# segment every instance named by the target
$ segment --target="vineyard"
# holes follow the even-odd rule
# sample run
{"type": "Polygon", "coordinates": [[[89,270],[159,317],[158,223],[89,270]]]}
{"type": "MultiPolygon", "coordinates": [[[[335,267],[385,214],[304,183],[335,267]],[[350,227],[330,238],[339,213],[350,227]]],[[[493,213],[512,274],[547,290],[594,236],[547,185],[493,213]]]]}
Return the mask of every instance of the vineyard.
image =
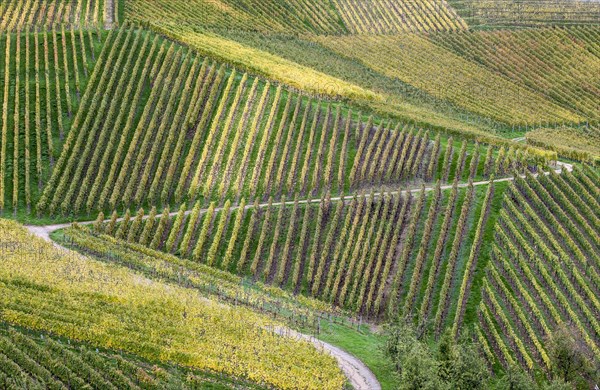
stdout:
{"type": "Polygon", "coordinates": [[[227,387],[233,385],[248,389],[255,388],[252,384],[239,380],[231,381],[198,371],[186,370],[173,366],[158,366],[109,351],[100,352],[85,345],[79,345],[43,334],[31,335],[13,328],[0,330],[0,387],[5,388],[23,388],[32,389],[80,387],[92,386],[105,389],[132,388],[163,388],[172,384],[183,389],[193,389],[202,386],[220,386],[227,387]]]}
{"type": "Polygon", "coordinates": [[[515,31],[471,32],[458,34],[432,35],[431,40],[436,44],[449,50],[467,60],[480,65],[495,73],[503,76],[518,84],[526,87],[545,97],[561,107],[574,113],[588,121],[600,121],[600,111],[598,105],[598,97],[600,93],[600,50],[597,43],[600,36],[600,27],[572,27],[570,28],[550,28],[515,31]]]}
{"type": "Polygon", "coordinates": [[[445,99],[474,112],[508,124],[522,126],[544,123],[567,122],[579,122],[581,117],[551,102],[540,94],[531,91],[453,53],[436,45],[420,35],[400,35],[396,36],[341,37],[318,38],[319,42],[340,53],[357,59],[373,69],[390,77],[394,77],[422,89],[435,96],[445,99]]]}
{"type": "MultiPolygon", "coordinates": [[[[469,126],[457,122],[473,122],[488,128],[525,128],[558,123],[580,123],[586,120],[597,120],[598,111],[593,101],[598,92],[594,80],[597,74],[598,60],[593,38],[597,33],[594,27],[575,27],[562,30],[546,29],[520,31],[466,32],[466,25],[446,2],[408,2],[376,1],[372,7],[363,7],[362,2],[344,1],[333,2],[346,28],[337,30],[297,24],[278,14],[263,21],[272,25],[268,28],[257,22],[248,28],[243,21],[261,19],[280,8],[273,5],[258,16],[250,16],[251,12],[258,8],[244,2],[199,2],[190,9],[203,10],[203,17],[190,22],[181,10],[188,9],[171,2],[164,7],[177,8],[178,12],[155,11],[142,2],[127,5],[129,17],[135,20],[152,20],[152,28],[187,44],[204,53],[306,90],[362,101],[388,114],[401,113],[403,117],[439,124],[436,114],[448,110],[438,102],[433,110],[429,106],[432,97],[446,102],[470,113],[455,122],[445,121],[445,125],[464,130],[469,126]],[[388,95],[371,93],[372,84],[359,89],[356,78],[328,71],[315,73],[319,66],[305,67],[301,57],[287,57],[246,42],[244,36],[257,29],[267,42],[300,31],[307,40],[316,41],[341,55],[359,61],[368,68],[391,79],[396,79],[427,93],[408,104],[403,99],[390,106],[388,95]],[[226,21],[212,20],[204,10],[213,9],[220,17],[230,14],[226,21]],[[433,32],[431,36],[406,34],[417,31],[433,32]],[[514,69],[518,65],[529,70],[523,73],[514,69]],[[239,31],[239,38],[231,39],[232,31],[239,31]],[[283,20],[290,23],[284,26],[272,26],[283,20]],[[236,18],[241,20],[239,24],[230,25],[236,18]],[[379,61],[384,51],[387,61],[379,61]],[[527,61],[533,51],[535,61],[527,61]],[[462,32],[449,35],[448,30],[462,32]]],[[[322,15],[331,15],[331,10],[318,1],[313,7],[321,8],[322,15]]],[[[293,13],[307,10],[296,4],[288,11],[293,13]]]]}
{"type": "Polygon", "coordinates": [[[479,324],[495,357],[491,359],[505,366],[519,364],[529,371],[537,369],[548,371],[551,365],[544,343],[554,328],[564,323],[571,324],[583,341],[590,360],[600,357],[600,331],[597,314],[600,310],[599,296],[600,268],[600,243],[598,233],[600,226],[599,202],[600,182],[597,172],[587,169],[559,175],[554,174],[518,179],[508,190],[494,230],[494,245],[490,254],[491,259],[482,288],[482,298],[478,310],[479,324]]]}
{"type": "Polygon", "coordinates": [[[540,0],[512,2],[497,0],[450,0],[449,2],[471,27],[480,28],[521,28],[554,25],[562,26],[577,25],[597,25],[599,21],[600,6],[597,2],[581,0],[567,1],[540,0]]]}
{"type": "Polygon", "coordinates": [[[140,21],[151,21],[158,24],[167,25],[201,26],[212,29],[236,29],[254,31],[270,32],[293,31],[299,33],[327,34],[334,33],[345,33],[347,29],[329,0],[294,0],[290,1],[272,0],[261,1],[253,0],[192,0],[191,2],[162,0],[157,1],[145,0],[127,1],[125,5],[126,15],[129,20],[140,21]]]}
{"type": "Polygon", "coordinates": [[[258,283],[251,283],[243,278],[226,271],[217,270],[213,267],[153,249],[151,233],[157,216],[152,210],[149,216],[150,225],[145,225],[137,242],[132,240],[117,239],[109,235],[110,231],[99,223],[93,225],[92,230],[77,225],[64,231],[63,237],[59,239],[61,244],[86,255],[107,263],[116,263],[141,273],[148,278],[176,284],[188,288],[192,288],[208,298],[215,298],[238,305],[248,306],[255,310],[270,314],[286,322],[299,321],[306,326],[313,326],[316,316],[340,314],[330,304],[315,299],[298,296],[288,292],[258,283]]]}
{"type": "Polygon", "coordinates": [[[384,389],[590,389],[600,385],[600,14],[599,1],[387,0],[0,0],[0,367],[0,389],[384,389]]]}
{"type": "Polygon", "coordinates": [[[486,355],[492,365],[521,364],[525,370],[549,371],[551,363],[542,343],[563,320],[576,325],[587,346],[597,359],[597,327],[593,313],[598,310],[597,296],[599,252],[597,209],[600,190],[597,172],[590,167],[569,172],[534,175],[527,173],[508,186],[501,182],[484,186],[459,185],[459,178],[471,177],[481,164],[487,175],[501,174],[511,169],[523,169],[499,153],[497,160],[472,158],[468,165],[462,151],[441,157],[444,166],[453,166],[454,185],[411,191],[372,193],[347,198],[286,201],[248,204],[244,200],[236,207],[228,201],[220,208],[213,202],[204,210],[198,201],[190,211],[183,207],[171,214],[167,208],[160,215],[154,207],[147,216],[143,209],[120,218],[116,212],[106,222],[101,212],[91,229],[75,227],[66,232],[64,244],[108,262],[115,262],[153,277],[212,294],[292,321],[305,323],[313,310],[332,313],[329,304],[373,320],[393,316],[412,318],[418,326],[437,336],[449,328],[457,338],[465,321],[471,322],[476,310],[482,351],[494,351],[486,355]],[[268,295],[241,293],[240,284],[229,272],[251,279],[253,283],[276,286],[288,291],[288,304],[269,303],[268,295]],[[495,244],[489,253],[482,248],[492,235],[495,244]],[[535,325],[524,315],[528,311],[536,313],[535,325]],[[292,302],[299,300],[312,309],[307,311],[292,302]],[[503,206],[498,213],[494,211],[504,197],[503,206]],[[531,242],[548,244],[533,247],[531,242]]]}
{"type": "Polygon", "coordinates": [[[391,116],[405,122],[416,123],[422,126],[437,128],[473,138],[481,139],[485,137],[486,142],[497,143],[505,143],[496,133],[507,126],[468,112],[461,108],[427,94],[397,79],[379,74],[368,67],[317,43],[310,37],[297,38],[285,35],[269,36],[259,33],[231,30],[221,31],[217,34],[212,32],[199,32],[184,26],[153,25],[153,29],[189,46],[208,57],[217,59],[253,73],[257,73],[268,79],[320,96],[351,102],[362,107],[364,106],[384,117],[391,116]],[[257,36],[269,45],[278,39],[282,41],[276,49],[261,46],[244,40],[257,36]],[[353,76],[339,68],[341,60],[353,67],[357,66],[359,73],[353,76]],[[298,38],[302,43],[302,47],[289,54],[291,43],[298,38]],[[324,50],[334,57],[333,63],[327,64],[322,56],[324,50]],[[388,87],[398,85],[402,91],[408,90],[398,96],[397,91],[389,91],[388,87]],[[375,76],[384,88],[376,88],[372,80],[364,80],[375,76]],[[306,58],[310,54],[317,57],[306,58]]]}
{"type": "Polygon", "coordinates": [[[271,195],[319,196],[327,192],[340,193],[368,186],[393,184],[418,178],[427,180],[436,172],[430,161],[434,143],[426,132],[391,122],[376,123],[326,100],[315,99],[191,54],[185,49],[151,34],[142,33],[133,29],[120,29],[107,38],[112,50],[105,50],[99,60],[106,64],[102,72],[90,76],[94,87],[87,89],[60,158],[37,206],[39,212],[59,213],[102,210],[150,204],[170,204],[201,199],[205,202],[258,197],[265,200],[271,195]],[[110,69],[121,69],[131,77],[126,79],[110,69]]]}
{"type": "Polygon", "coordinates": [[[401,2],[386,0],[377,0],[367,6],[364,2],[353,0],[315,1],[295,0],[286,2],[279,0],[258,1],[254,0],[220,0],[216,1],[202,0],[193,0],[193,2],[134,0],[126,3],[126,15],[132,20],[149,20],[161,24],[172,24],[197,25],[215,30],[235,29],[248,31],[277,32],[291,32],[320,35],[363,34],[389,34],[407,32],[452,31],[466,28],[466,24],[445,1],[420,0],[409,2],[401,2]]]}
{"type": "Polygon", "coordinates": [[[0,210],[7,208],[32,207],[48,177],[51,169],[59,155],[61,146],[71,125],[72,118],[77,111],[89,77],[99,52],[98,48],[102,43],[104,36],[90,31],[67,31],[63,29],[45,34],[0,34],[0,50],[3,54],[0,64],[0,101],[2,105],[0,153],[0,210]]]}
{"type": "Polygon", "coordinates": [[[590,125],[577,128],[567,127],[561,127],[554,129],[543,128],[532,131],[526,134],[527,143],[533,145],[556,151],[561,156],[579,161],[584,161],[596,164],[600,161],[600,127],[596,125],[590,125]]]}
{"type": "Polygon", "coordinates": [[[385,34],[407,32],[453,31],[466,28],[466,25],[454,11],[445,1],[435,1],[425,0],[421,1],[399,2],[380,0],[374,1],[367,4],[363,1],[351,0],[334,0],[334,3],[350,33],[357,34],[385,34]]]}
{"type": "MultiPolygon", "coordinates": [[[[94,29],[103,24],[108,17],[107,0],[51,0],[47,1],[33,0],[5,0],[0,7],[0,31],[20,31],[30,29],[39,29],[48,30],[66,25],[70,28],[90,28],[94,29]]],[[[116,11],[110,18],[117,15],[116,11]]]]}
{"type": "Polygon", "coordinates": [[[11,324],[50,332],[55,335],[90,343],[106,348],[116,347],[149,360],[170,361],[208,371],[244,377],[254,382],[271,384],[280,388],[290,388],[290,384],[301,384],[314,388],[340,388],[344,380],[332,357],[316,352],[311,344],[284,339],[268,329],[278,325],[268,318],[241,307],[234,310],[229,306],[199,297],[190,290],[160,283],[143,283],[138,275],[121,268],[110,267],[71,252],[65,252],[33,237],[22,228],[12,222],[0,220],[3,262],[0,271],[2,293],[0,303],[4,320],[11,324]],[[203,337],[195,336],[199,331],[203,337]]]}
{"type": "Polygon", "coordinates": [[[159,25],[152,28],[171,38],[190,46],[200,53],[223,62],[232,64],[242,69],[246,69],[270,79],[310,93],[314,95],[325,96],[338,99],[356,99],[362,101],[380,101],[382,97],[370,90],[363,88],[339,78],[331,76],[307,66],[303,66],[293,61],[286,60],[278,55],[255,49],[224,38],[217,34],[210,32],[199,32],[185,26],[167,26],[159,25]]]}
{"type": "MultiPolygon", "coordinates": [[[[242,275],[309,297],[313,297],[368,317],[380,318],[387,309],[405,313],[418,312],[423,324],[438,311],[437,326],[441,330],[449,312],[453,313],[466,302],[467,296],[459,304],[449,299],[460,287],[458,281],[471,279],[476,266],[478,251],[474,249],[468,259],[472,264],[457,264],[457,259],[465,257],[469,246],[478,247],[486,225],[493,193],[488,194],[482,206],[473,199],[480,191],[471,186],[467,188],[456,183],[445,191],[438,187],[431,192],[396,192],[364,195],[346,199],[329,199],[287,202],[247,205],[243,199],[239,207],[232,207],[228,201],[221,209],[212,204],[205,210],[199,202],[189,211],[183,207],[171,215],[168,210],[159,216],[154,208],[146,218],[143,208],[133,215],[128,211],[121,219],[114,212],[110,221],[103,222],[103,213],[99,217],[93,231],[172,254],[185,259],[242,275]],[[428,274],[429,263],[434,264],[435,272],[428,274]],[[440,285],[444,280],[441,291],[433,291],[434,285],[440,285]],[[455,235],[448,232],[452,226],[458,226],[455,235]]],[[[454,320],[460,325],[462,313],[454,320]]]]}

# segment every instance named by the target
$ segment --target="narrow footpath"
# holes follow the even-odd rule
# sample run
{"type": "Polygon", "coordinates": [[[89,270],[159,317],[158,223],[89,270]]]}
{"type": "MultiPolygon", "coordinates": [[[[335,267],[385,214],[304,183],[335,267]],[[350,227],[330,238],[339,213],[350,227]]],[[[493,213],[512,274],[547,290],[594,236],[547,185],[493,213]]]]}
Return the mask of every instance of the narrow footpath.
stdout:
{"type": "MultiPolygon", "coordinates": [[[[317,349],[325,351],[333,356],[337,361],[348,380],[355,390],[380,390],[381,386],[374,375],[365,364],[355,357],[339,348],[308,335],[303,334],[287,328],[279,328],[274,331],[285,337],[289,337],[294,339],[307,341],[313,344],[317,349]]],[[[47,241],[52,242],[50,238],[51,233],[61,229],[68,228],[71,224],[61,224],[42,226],[25,226],[34,235],[47,241]]],[[[399,191],[388,192],[385,194],[401,194],[416,193],[421,191],[421,187],[399,191]]],[[[569,164],[557,162],[556,171],[560,173],[564,169],[572,172],[573,167],[569,164]]],[[[293,205],[294,201],[272,203],[273,206],[289,205],[293,205]]],[[[513,176],[496,180],[494,182],[501,182],[514,181],[513,176]]],[[[490,181],[473,182],[474,186],[490,185],[490,181]]],[[[350,200],[351,196],[344,197],[334,197],[331,201],[336,201],[341,199],[350,200]]],[[[307,199],[299,200],[299,204],[305,204],[311,201],[307,199]]],[[[95,221],[78,222],[83,225],[93,224],[95,221]]],[[[453,187],[452,185],[442,185],[442,189],[449,189],[453,187]]],[[[469,183],[462,183],[458,185],[461,188],[467,187],[469,183]]],[[[372,194],[375,197],[379,197],[384,194],[380,192],[372,194]]],[[[426,187],[425,191],[432,191],[436,187],[426,187]]],[[[267,207],[269,203],[262,203],[258,207],[267,207]]],[[[251,209],[254,205],[246,205],[244,209],[251,209]]],[[[178,212],[173,212],[168,215],[173,217],[178,212]]],[[[53,245],[67,250],[56,243],[53,245]]],[[[205,213],[208,209],[203,209],[200,213],[205,213]]],[[[236,206],[232,206],[231,209],[236,209],[236,206]]],[[[186,215],[192,211],[187,210],[186,215]]],[[[365,196],[371,196],[370,193],[365,196]]],[[[221,210],[221,207],[215,210],[221,210]]],[[[543,174],[550,174],[546,172],[543,174]]]]}
{"type": "MultiPolygon", "coordinates": [[[[25,227],[33,234],[50,242],[50,234],[55,231],[70,227],[71,223],[60,224],[41,226],[34,226],[30,225],[25,227]]],[[[388,194],[395,195],[400,194],[405,195],[411,193],[417,193],[421,191],[421,188],[415,188],[399,191],[377,192],[372,195],[376,198],[380,197],[384,194],[388,194]]],[[[285,205],[290,206],[295,203],[293,200],[284,202],[273,202],[271,206],[280,206],[285,205]]],[[[350,202],[352,195],[341,197],[332,197],[331,200],[336,201],[343,199],[350,202]]],[[[496,183],[509,181],[513,181],[514,177],[508,177],[493,181],[496,183]]],[[[310,199],[303,199],[298,201],[299,204],[306,204],[310,202],[317,202],[318,199],[308,200],[310,199]]],[[[490,185],[488,181],[473,182],[474,186],[490,185]]],[[[93,224],[95,220],[79,222],[77,223],[81,225],[88,225],[93,224]]],[[[454,185],[444,185],[440,187],[443,190],[451,189],[454,185]]],[[[462,188],[467,187],[469,183],[460,183],[457,187],[462,188]]],[[[432,186],[424,188],[426,192],[432,191],[436,188],[432,186]]],[[[270,203],[262,203],[258,205],[261,208],[268,207],[270,203]]],[[[247,204],[245,207],[246,210],[253,208],[254,204],[247,204]]],[[[177,215],[179,211],[169,213],[170,218],[177,215]]],[[[199,211],[201,215],[207,212],[209,209],[203,209],[199,211]]],[[[239,206],[231,206],[229,210],[236,210],[239,206]]],[[[193,210],[187,210],[184,215],[189,215],[193,210]]],[[[223,207],[217,207],[214,211],[220,211],[223,207]]],[[[121,222],[124,218],[119,218],[116,222],[121,222]]],[[[160,218],[164,214],[159,214],[155,217],[160,218]]],[[[108,223],[111,219],[106,219],[104,222],[108,223]]],[[[370,197],[372,194],[365,194],[366,197],[370,197]]],[[[142,218],[146,220],[149,216],[147,215],[142,218]]]]}

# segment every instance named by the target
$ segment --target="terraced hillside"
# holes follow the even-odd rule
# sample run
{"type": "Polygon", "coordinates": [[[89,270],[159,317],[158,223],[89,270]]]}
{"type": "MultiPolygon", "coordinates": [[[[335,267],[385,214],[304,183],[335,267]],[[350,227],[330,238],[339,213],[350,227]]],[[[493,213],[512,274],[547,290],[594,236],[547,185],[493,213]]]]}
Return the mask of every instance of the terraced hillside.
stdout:
{"type": "Polygon", "coordinates": [[[88,80],[100,51],[105,35],[89,31],[67,31],[63,29],[45,34],[0,34],[0,50],[3,54],[0,60],[0,101],[2,105],[0,152],[0,210],[7,208],[32,207],[48,177],[54,163],[60,154],[61,146],[71,126],[72,118],[76,114],[88,80]]]}

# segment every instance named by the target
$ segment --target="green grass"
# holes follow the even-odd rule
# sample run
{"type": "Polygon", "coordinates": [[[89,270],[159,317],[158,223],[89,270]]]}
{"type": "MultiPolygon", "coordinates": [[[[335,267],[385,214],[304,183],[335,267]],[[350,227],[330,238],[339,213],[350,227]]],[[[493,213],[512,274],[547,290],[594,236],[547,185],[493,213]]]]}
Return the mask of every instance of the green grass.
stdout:
{"type": "Polygon", "coordinates": [[[386,356],[384,351],[386,338],[382,331],[369,329],[369,325],[362,325],[359,330],[350,328],[336,324],[331,324],[325,320],[321,320],[321,332],[317,338],[340,348],[360,359],[373,373],[381,384],[383,390],[390,389],[396,389],[399,385],[399,379],[395,373],[395,368],[391,360],[386,356]]]}
{"type": "MultiPolygon", "coordinates": [[[[512,182],[500,182],[494,184],[494,194],[490,208],[490,212],[482,238],[482,243],[480,249],[471,287],[470,296],[466,304],[466,308],[464,318],[464,324],[470,324],[478,321],[476,312],[481,296],[481,289],[483,278],[485,275],[485,270],[489,261],[490,253],[494,240],[494,228],[500,209],[501,211],[505,191],[512,182]]],[[[484,196],[482,193],[477,196],[484,196]]]]}

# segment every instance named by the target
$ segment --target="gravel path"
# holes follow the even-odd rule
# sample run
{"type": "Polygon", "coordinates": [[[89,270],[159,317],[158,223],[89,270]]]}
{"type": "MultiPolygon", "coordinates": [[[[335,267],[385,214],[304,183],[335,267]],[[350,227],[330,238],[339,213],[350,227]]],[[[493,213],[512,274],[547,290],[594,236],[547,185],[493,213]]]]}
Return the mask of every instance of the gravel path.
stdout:
{"type": "MultiPolygon", "coordinates": [[[[274,331],[281,335],[293,338],[306,340],[314,344],[317,348],[328,352],[337,360],[340,367],[352,385],[357,390],[380,390],[381,386],[373,374],[360,360],[348,353],[334,346],[307,335],[296,332],[287,328],[279,328],[274,331]]],[[[50,235],[54,231],[67,228],[72,224],[68,223],[43,226],[25,226],[31,233],[38,237],[51,242],[50,235]]],[[[572,165],[565,163],[557,162],[555,171],[560,172],[564,169],[572,172],[572,165]]],[[[419,188],[390,192],[387,194],[402,194],[415,193],[422,190],[419,188]]],[[[295,201],[273,203],[274,206],[289,205],[293,205],[295,201]]],[[[513,176],[496,180],[494,182],[505,182],[514,180],[513,176]]],[[[473,186],[489,185],[489,181],[473,182],[473,186]]],[[[93,220],[79,223],[85,225],[94,224],[93,220]]],[[[453,185],[443,185],[441,189],[450,189],[453,185]]],[[[469,183],[460,183],[459,187],[467,187],[469,183]]],[[[309,200],[299,200],[299,204],[306,204],[309,200]]],[[[425,191],[431,191],[436,187],[426,187],[425,191]]],[[[336,201],[342,199],[342,197],[334,197],[331,201],[336,201]]],[[[267,207],[269,203],[263,203],[258,207],[267,207]]],[[[255,207],[252,205],[246,205],[246,210],[255,207]]],[[[380,197],[383,193],[375,193],[374,197],[380,197]]],[[[352,197],[344,197],[345,200],[350,200],[352,197]]],[[[177,212],[168,214],[173,217],[177,212]]],[[[189,214],[192,210],[188,210],[185,214],[189,214]]],[[[206,212],[206,208],[200,212],[202,213],[206,212]]],[[[56,247],[62,247],[55,242],[56,247]]],[[[231,209],[236,209],[234,205],[231,209]]],[[[221,210],[221,207],[215,210],[221,210]]],[[[122,221],[121,217],[118,221],[122,221]]]]}
{"type": "MultiPolygon", "coordinates": [[[[287,328],[277,328],[273,331],[281,336],[299,340],[307,341],[313,344],[317,350],[327,352],[336,359],[339,366],[350,383],[355,390],[381,390],[381,387],[377,379],[368,367],[357,358],[337,347],[319,340],[312,336],[303,334],[287,328]]],[[[71,226],[69,224],[60,224],[62,225],[40,226],[27,226],[28,231],[38,237],[51,242],[50,235],[53,231],[71,226]]],[[[56,247],[68,251],[68,249],[61,246],[57,243],[53,243],[56,247]]]]}
{"type": "MultiPolygon", "coordinates": [[[[57,230],[68,228],[72,223],[59,224],[42,226],[25,226],[29,231],[35,235],[47,241],[50,241],[50,234],[57,230]]],[[[557,161],[555,171],[560,174],[563,169],[570,172],[574,169],[572,164],[565,163],[557,161]]],[[[395,195],[400,194],[417,193],[421,191],[420,187],[406,190],[385,192],[385,194],[395,195]]],[[[280,206],[284,205],[289,206],[294,205],[294,200],[283,202],[273,202],[272,206],[280,206]]],[[[343,199],[350,202],[353,196],[346,196],[344,197],[332,197],[330,201],[337,201],[343,199]]],[[[494,180],[495,183],[513,181],[513,176],[494,180]]],[[[473,183],[474,186],[490,185],[488,180],[473,183]]],[[[453,185],[449,184],[440,186],[442,190],[452,189],[453,185]]],[[[81,225],[90,225],[96,221],[86,221],[84,222],[77,222],[81,225]]],[[[299,204],[305,204],[310,203],[306,198],[298,201],[299,204]]],[[[469,183],[460,183],[457,187],[462,188],[467,187],[469,183]]],[[[268,207],[270,203],[263,203],[259,204],[260,208],[268,207]]],[[[375,198],[381,197],[383,193],[379,192],[373,194],[375,198]]],[[[247,204],[245,207],[246,210],[253,208],[254,204],[247,204]]],[[[425,191],[429,192],[435,189],[435,187],[426,187],[425,191]]],[[[169,216],[172,217],[178,214],[178,211],[169,213],[169,216]]],[[[231,206],[229,210],[235,210],[239,206],[231,206]]],[[[184,215],[189,215],[193,210],[187,210],[184,215]]],[[[207,209],[201,209],[200,214],[207,212],[207,209]]],[[[217,207],[214,211],[220,211],[223,207],[217,207]]],[[[320,199],[313,199],[311,202],[318,202],[320,199]]],[[[119,218],[116,222],[121,222],[124,218],[119,218]]],[[[162,217],[162,213],[156,216],[158,218],[162,217]]],[[[103,222],[107,223],[111,220],[107,219],[103,222]]],[[[372,194],[365,194],[369,198],[372,194]]],[[[148,215],[142,218],[147,219],[148,215]]],[[[543,173],[548,175],[548,172],[543,173]]]]}
{"type": "MultiPolygon", "coordinates": [[[[72,223],[59,224],[43,226],[26,226],[28,230],[37,236],[50,242],[50,234],[57,230],[68,228],[72,223]]],[[[394,191],[384,193],[394,195],[400,194],[417,193],[421,191],[421,187],[399,191],[394,191]]],[[[284,205],[289,206],[293,205],[295,201],[288,201],[284,202],[273,202],[272,206],[280,206],[284,205]]],[[[510,181],[514,180],[513,176],[495,180],[496,183],[510,181]]],[[[473,182],[474,186],[488,185],[490,181],[473,182]]],[[[96,221],[86,221],[84,222],[77,222],[81,225],[90,225],[96,221]]],[[[441,186],[441,190],[451,189],[454,185],[445,185],[441,186]]],[[[299,204],[307,204],[309,200],[303,199],[298,201],[299,204]]],[[[263,203],[259,204],[260,208],[268,207],[270,203],[263,203]]],[[[382,192],[376,192],[373,197],[377,198],[382,196],[382,192]]],[[[330,201],[337,201],[342,199],[342,197],[332,197],[330,201]]],[[[253,208],[254,204],[247,204],[245,207],[246,210],[253,208]]],[[[345,201],[351,201],[352,195],[343,197],[345,201]]],[[[177,215],[179,211],[169,213],[170,218],[177,215]]],[[[463,188],[468,186],[468,183],[462,183],[457,186],[463,188]]],[[[432,191],[436,187],[426,187],[425,191],[432,191]]],[[[231,206],[229,210],[235,210],[239,206],[231,206]]],[[[193,210],[187,210],[184,215],[189,215],[193,210]]],[[[207,212],[207,209],[201,209],[200,214],[207,212]]],[[[223,207],[217,207],[214,211],[220,211],[223,207]]],[[[314,199],[310,202],[318,202],[320,199],[314,199]]],[[[121,222],[124,218],[119,218],[116,222],[121,222]]],[[[370,197],[372,194],[365,194],[366,197],[370,197]]],[[[160,213],[157,218],[163,217],[160,213]]],[[[108,222],[111,220],[107,219],[103,222],[108,222]]],[[[148,215],[142,218],[147,219],[148,215]]]]}
{"type": "Polygon", "coordinates": [[[337,347],[319,340],[312,336],[306,335],[287,328],[278,328],[274,330],[279,335],[298,340],[304,340],[312,343],[318,349],[326,352],[333,356],[337,361],[339,366],[344,373],[350,383],[355,390],[380,390],[381,386],[375,376],[367,366],[354,356],[337,347]]]}

